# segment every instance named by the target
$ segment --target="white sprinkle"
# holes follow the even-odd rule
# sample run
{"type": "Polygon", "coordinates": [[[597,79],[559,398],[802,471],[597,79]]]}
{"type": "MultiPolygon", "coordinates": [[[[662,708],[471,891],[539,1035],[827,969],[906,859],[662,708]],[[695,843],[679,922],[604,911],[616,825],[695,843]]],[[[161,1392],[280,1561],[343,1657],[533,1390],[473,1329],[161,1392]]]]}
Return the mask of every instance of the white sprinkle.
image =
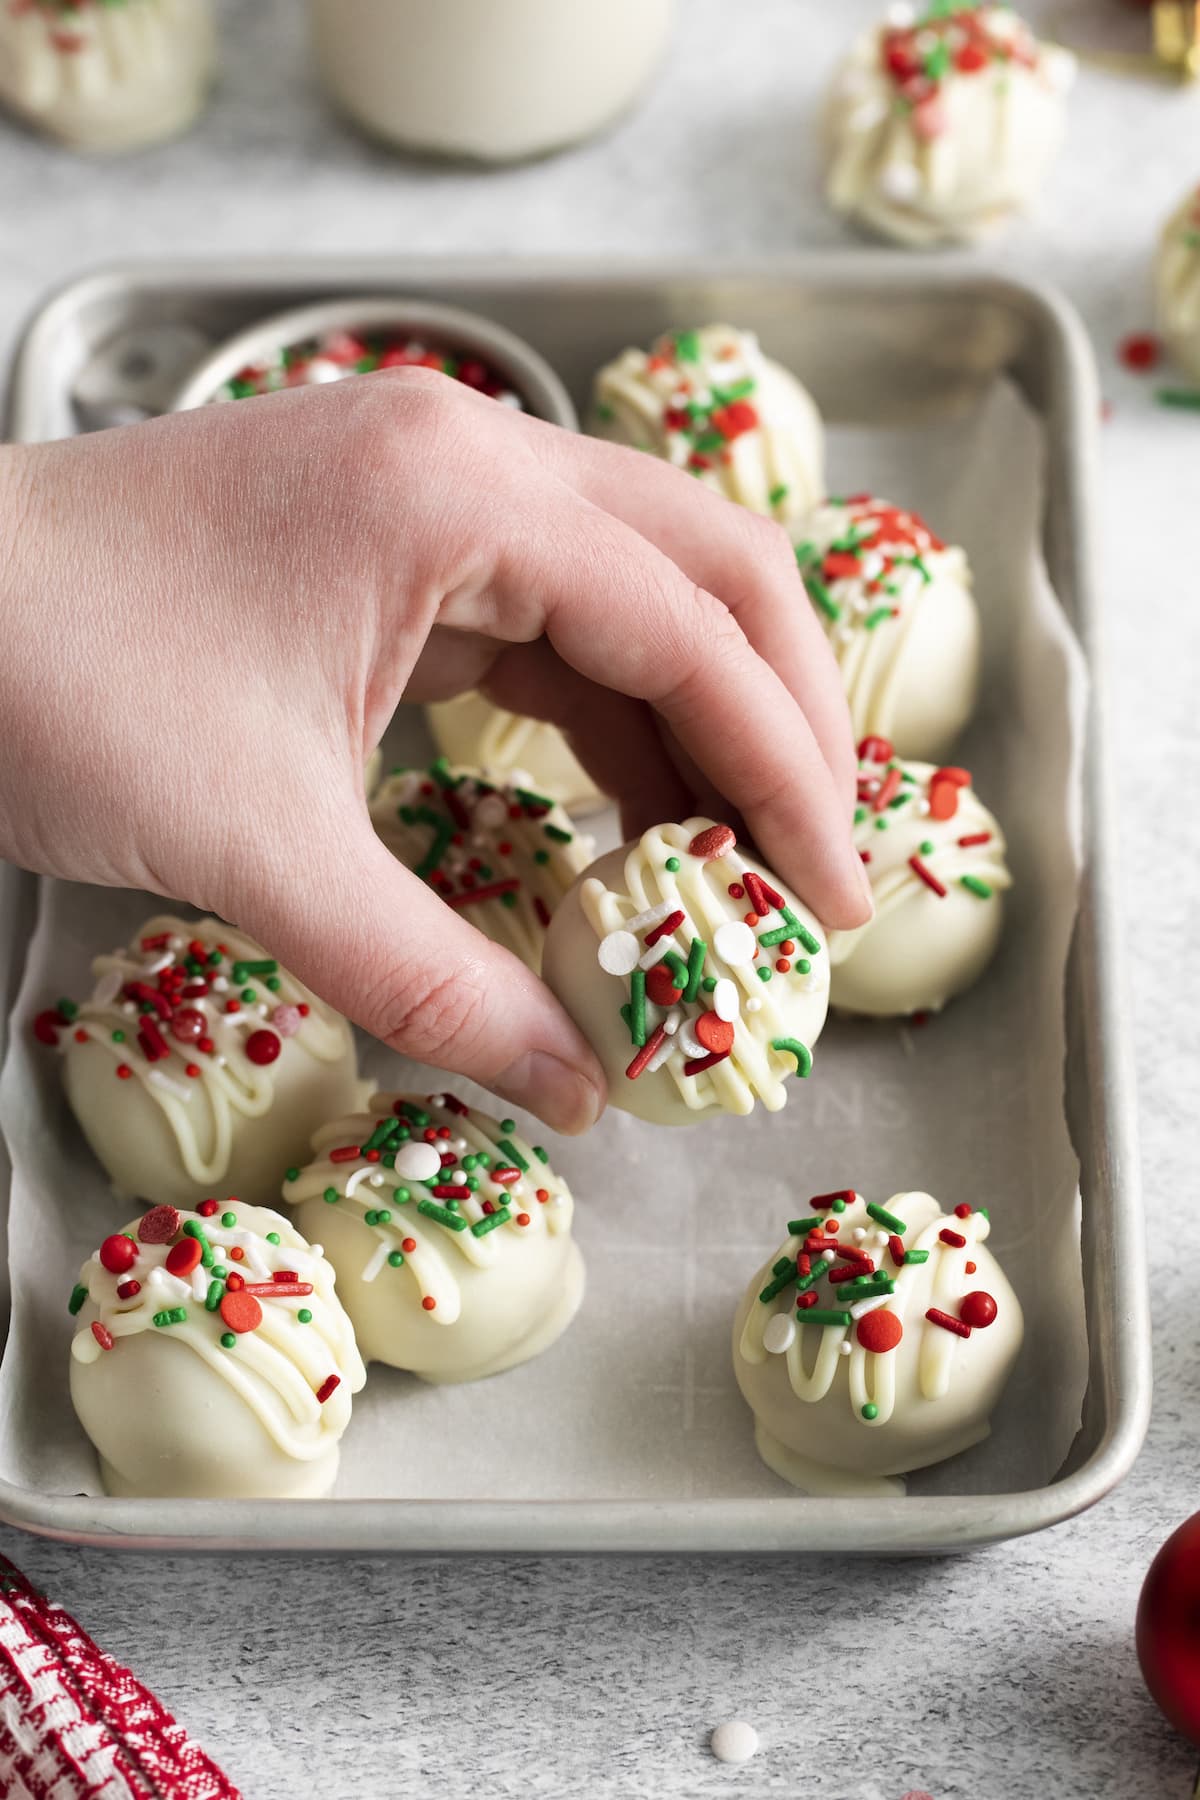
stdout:
{"type": "Polygon", "coordinates": [[[655,1073],[674,1054],[678,1047],[675,1037],[666,1035],[646,1066],[645,1073],[655,1073]]]}
{"type": "Polygon", "coordinates": [[[768,1321],[763,1334],[763,1346],[770,1354],[781,1354],[787,1351],[796,1338],[796,1326],[790,1314],[786,1312],[778,1312],[768,1321]]]}
{"type": "Polygon", "coordinates": [[[751,996],[745,1003],[745,1010],[749,1013],[756,1013],[761,1010],[762,1002],[759,997],[751,996]]]}
{"type": "Polygon", "coordinates": [[[168,939],[168,946],[173,952],[177,952],[183,948],[184,940],[180,935],[172,934],[168,939]]]}
{"type": "Polygon", "coordinates": [[[826,1250],[821,1253],[822,1259],[831,1264],[835,1259],[836,1253],[832,1250],[826,1250]]]}
{"type": "Polygon", "coordinates": [[[625,921],[625,928],[633,932],[639,932],[649,929],[665,920],[672,912],[678,909],[672,901],[665,901],[625,921]]]}
{"type": "Polygon", "coordinates": [[[375,1188],[381,1187],[384,1183],[384,1177],[377,1169],[368,1176],[369,1185],[375,1188]]]}
{"type": "Polygon", "coordinates": [[[920,189],[920,174],[912,164],[894,162],[884,166],[879,175],[879,188],[886,197],[901,203],[913,199],[920,189]]]}
{"type": "Polygon", "coordinates": [[[711,1733],[710,1744],[712,1753],[717,1760],[729,1764],[738,1764],[748,1761],[758,1749],[759,1741],[757,1731],[747,1722],[736,1720],[722,1723],[711,1733]]]}
{"type": "Polygon", "coordinates": [[[688,1057],[703,1057],[706,1053],[705,1048],[695,1034],[694,1021],[691,1016],[684,1019],[678,1035],[679,1039],[679,1045],[688,1057]]]}
{"type": "Polygon", "coordinates": [[[714,934],[713,946],[715,954],[730,967],[744,966],[753,961],[756,945],[755,933],[742,920],[722,922],[714,934]]]}
{"type": "Polygon", "coordinates": [[[713,1009],[718,1017],[730,1024],[738,1019],[740,1007],[739,993],[736,984],[728,978],[723,977],[718,979],[712,995],[713,1009]]]}
{"type": "Polygon", "coordinates": [[[135,1005],[131,1002],[127,1001],[122,1004],[120,1009],[122,1013],[128,1016],[133,1016],[136,1010],[135,1005]]]}
{"type": "Polygon", "coordinates": [[[115,1000],[123,984],[122,974],[120,970],[112,969],[105,972],[96,983],[93,995],[93,1004],[103,1007],[115,1000]]]}
{"type": "Polygon", "coordinates": [[[218,975],[212,979],[211,986],[214,992],[224,992],[228,990],[229,984],[228,979],[222,975],[218,975]]]}
{"type": "Polygon", "coordinates": [[[641,953],[641,946],[634,932],[624,929],[610,931],[601,941],[597,953],[599,965],[607,974],[622,977],[630,973],[637,967],[641,953]]]}
{"type": "Polygon", "coordinates": [[[838,1352],[840,1356],[849,1356],[852,1352],[852,1346],[847,1339],[843,1339],[838,1347],[838,1352]]]}
{"type": "Polygon", "coordinates": [[[423,1181],[437,1174],[441,1167],[440,1152],[431,1144],[419,1141],[409,1141],[396,1153],[395,1170],[399,1177],[416,1181],[423,1181]]]}
{"type": "Polygon", "coordinates": [[[852,1235],[855,1240],[860,1242],[866,1238],[867,1234],[866,1230],[862,1227],[856,1227],[853,1232],[852,1235]]]}
{"type": "Polygon", "coordinates": [[[662,1021],[664,1030],[668,1037],[673,1037],[678,1031],[683,1021],[684,1016],[681,1010],[677,1007],[670,1010],[662,1021]]]}
{"type": "Polygon", "coordinates": [[[172,953],[169,949],[158,953],[143,961],[141,970],[147,975],[155,975],[171,965],[175,959],[172,953]]]}
{"type": "Polygon", "coordinates": [[[214,1067],[223,1068],[227,1065],[227,1058],[223,1055],[218,1055],[213,1058],[214,1067]]]}
{"type": "Polygon", "coordinates": [[[192,1090],[190,1086],[177,1082],[155,1068],[149,1072],[147,1079],[150,1084],[170,1094],[177,1099],[185,1103],[190,1102],[192,1095],[192,1090]]]}
{"type": "Polygon", "coordinates": [[[344,372],[340,365],[330,359],[317,357],[309,362],[303,373],[303,379],[306,384],[317,385],[341,380],[344,372]]]}
{"type": "Polygon", "coordinates": [[[856,1320],[868,1313],[877,1309],[887,1304],[890,1296],[884,1295],[869,1298],[852,1305],[849,1309],[852,1318],[856,1320]]]}
{"type": "Polygon", "coordinates": [[[386,1262],[389,1252],[389,1240],[384,1239],[378,1246],[371,1258],[362,1271],[360,1279],[364,1282],[370,1282],[375,1279],[386,1262]]]}

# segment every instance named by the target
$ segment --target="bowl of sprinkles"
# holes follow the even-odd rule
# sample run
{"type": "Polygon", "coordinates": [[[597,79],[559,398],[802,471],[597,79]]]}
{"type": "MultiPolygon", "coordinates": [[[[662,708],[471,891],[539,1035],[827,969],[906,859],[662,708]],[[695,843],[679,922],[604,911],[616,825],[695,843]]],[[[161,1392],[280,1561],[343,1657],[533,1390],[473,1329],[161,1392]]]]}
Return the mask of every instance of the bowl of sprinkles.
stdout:
{"type": "Polygon", "coordinates": [[[432,368],[495,400],[571,430],[579,429],[574,407],[559,377],[535,349],[508,329],[480,315],[433,300],[374,297],[328,301],[289,310],[258,321],[219,344],[193,368],[172,406],[175,411],[341,380],[351,376],[404,367],[432,368]]]}

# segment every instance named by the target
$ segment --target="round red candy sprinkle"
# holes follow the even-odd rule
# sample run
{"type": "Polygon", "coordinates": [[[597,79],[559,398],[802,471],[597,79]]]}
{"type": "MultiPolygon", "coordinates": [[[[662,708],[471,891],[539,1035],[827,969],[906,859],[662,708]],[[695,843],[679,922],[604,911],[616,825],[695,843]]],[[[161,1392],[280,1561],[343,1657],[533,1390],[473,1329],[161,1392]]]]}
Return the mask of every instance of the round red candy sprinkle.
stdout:
{"type": "Polygon", "coordinates": [[[99,1257],[102,1266],[108,1271],[115,1274],[125,1274],[137,1259],[137,1245],[127,1237],[119,1234],[114,1234],[107,1237],[100,1246],[99,1257]]]}
{"type": "Polygon", "coordinates": [[[229,1292],[239,1292],[246,1286],[244,1276],[236,1272],[230,1272],[226,1279],[226,1285],[229,1292]]]}
{"type": "Polygon", "coordinates": [[[715,824],[698,833],[688,844],[688,853],[692,856],[698,858],[705,862],[716,860],[726,855],[736,846],[736,835],[727,824],[715,824]]]}
{"type": "Polygon", "coordinates": [[[243,1291],[229,1292],[228,1288],[220,1303],[220,1314],[223,1321],[230,1330],[238,1334],[244,1334],[256,1329],[262,1321],[262,1307],[256,1297],[243,1291]]]}
{"type": "Polygon", "coordinates": [[[202,1256],[202,1248],[197,1238],[187,1237],[174,1244],[168,1252],[165,1266],[170,1273],[182,1278],[189,1276],[199,1264],[202,1256]]]}
{"type": "Polygon", "coordinates": [[[734,1041],[734,1028],[732,1023],[720,1018],[715,1012],[704,1012],[697,1017],[694,1023],[695,1036],[707,1052],[714,1054],[723,1054],[731,1049],[734,1041]]]}
{"type": "Polygon", "coordinates": [[[727,891],[730,897],[736,900],[743,898],[745,889],[742,884],[736,882],[729,884],[727,891]]]}
{"type": "Polygon", "coordinates": [[[269,1065],[277,1059],[281,1050],[281,1040],[275,1032],[264,1028],[251,1033],[245,1044],[246,1055],[251,1062],[259,1066],[269,1065]]]}
{"type": "Polygon", "coordinates": [[[1157,367],[1163,351],[1161,342],[1153,333],[1133,333],[1124,338],[1119,345],[1120,360],[1127,368],[1139,372],[1147,371],[1157,367]]]}
{"type": "Polygon", "coordinates": [[[117,1077],[123,1080],[127,1080],[131,1078],[133,1072],[129,1065],[122,1063],[117,1065],[115,1072],[117,1077]]]}
{"type": "Polygon", "coordinates": [[[176,1010],[170,1020],[169,1028],[173,1038],[182,1043],[195,1043],[206,1035],[206,1019],[198,1009],[187,1007],[176,1010]]]}
{"type": "Polygon", "coordinates": [[[954,1207],[954,1213],[957,1218],[964,1219],[970,1217],[972,1209],[967,1203],[960,1203],[954,1207]]]}
{"type": "Polygon", "coordinates": [[[867,1351],[878,1354],[888,1352],[896,1348],[903,1336],[903,1324],[894,1312],[884,1309],[880,1309],[864,1315],[857,1323],[857,1338],[860,1345],[867,1351]]]}
{"type": "Polygon", "coordinates": [[[212,1217],[218,1210],[218,1203],[215,1198],[206,1198],[199,1203],[197,1210],[199,1215],[205,1217],[212,1217]]]}
{"type": "Polygon", "coordinates": [[[411,1254],[417,1248],[416,1241],[410,1237],[407,1237],[402,1240],[402,1250],[407,1254],[411,1254]]]}
{"type": "Polygon", "coordinates": [[[516,1223],[520,1226],[524,1227],[529,1225],[531,1221],[530,1215],[526,1212],[521,1212],[516,1215],[516,1223]]]}
{"type": "MultiPolygon", "coordinates": [[[[174,1206],[160,1205],[153,1208],[143,1216],[138,1225],[137,1234],[140,1242],[151,1244],[169,1243],[179,1229],[180,1223],[180,1213],[174,1206]]],[[[203,1202],[201,1210],[209,1203],[203,1202]]]]}
{"type": "Polygon", "coordinates": [[[433,1311],[436,1307],[436,1300],[431,1296],[425,1296],[422,1300],[422,1306],[425,1311],[433,1311]]]}
{"type": "Polygon", "coordinates": [[[651,968],[647,973],[646,984],[646,996],[655,1005],[666,1007],[673,1005],[680,997],[682,989],[677,983],[669,966],[663,962],[651,968]]]}
{"type": "Polygon", "coordinates": [[[33,1024],[33,1032],[36,1039],[43,1044],[55,1048],[59,1042],[58,1035],[65,1022],[60,1014],[53,1010],[46,1010],[37,1015],[33,1024]]]}
{"type": "Polygon", "coordinates": [[[959,1315],[963,1322],[974,1329],[985,1329],[995,1320],[998,1310],[997,1302],[990,1294],[982,1290],[977,1290],[965,1295],[959,1309],[959,1315]]]}

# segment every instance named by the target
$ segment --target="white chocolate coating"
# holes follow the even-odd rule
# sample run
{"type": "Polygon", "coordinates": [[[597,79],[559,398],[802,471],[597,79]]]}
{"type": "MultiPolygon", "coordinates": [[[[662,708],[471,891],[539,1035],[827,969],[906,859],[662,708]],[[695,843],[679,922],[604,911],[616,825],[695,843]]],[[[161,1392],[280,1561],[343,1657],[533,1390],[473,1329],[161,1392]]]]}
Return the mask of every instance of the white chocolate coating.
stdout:
{"type": "Polygon", "coordinates": [[[903,756],[941,759],[970,720],[977,700],[980,666],[980,628],[965,551],[938,539],[919,516],[868,495],[827,501],[805,520],[796,555],[809,595],[838,660],[856,738],[877,734],[891,739],[903,756]]]}
{"type": "Polygon", "coordinates": [[[718,1113],[749,1114],[758,1098],[770,1112],[784,1107],[793,1078],[811,1069],[811,1050],[824,1024],[829,995],[829,959],[820,925],[792,892],[735,844],[732,831],[703,817],[662,825],[599,859],[560,904],[547,937],[543,975],[594,1048],[607,1072],[610,1103],[655,1124],[685,1125],[718,1113]],[[657,1004],[647,990],[644,1046],[635,1041],[633,1023],[622,1016],[642,978],[652,984],[668,952],[686,964],[695,939],[705,947],[700,977],[717,983],[657,1004]],[[750,894],[730,895],[730,885],[745,887],[748,871],[778,895],[788,913],[768,904],[752,930],[744,921],[754,908],[750,894]],[[705,833],[722,833],[728,847],[714,857],[688,850],[705,833]],[[722,1037],[729,1043],[720,1060],[688,1073],[688,1065],[707,1061],[722,1037]],[[774,946],[761,941],[776,932],[784,935],[774,946]]]}
{"type": "Polygon", "coordinates": [[[1175,361],[1195,379],[1200,380],[1200,187],[1193,187],[1167,222],[1162,232],[1155,270],[1160,331],[1175,361]]]}
{"type": "Polygon", "coordinates": [[[754,333],[720,324],[663,336],[649,352],[629,348],[596,375],[591,429],[595,435],[647,451],[693,473],[700,481],[738,503],[787,525],[798,523],[823,492],[823,430],[817,409],[809,393],[791,373],[764,355],[754,333]]]}
{"type": "Polygon", "coordinates": [[[577,832],[569,816],[551,797],[528,788],[519,776],[488,780],[476,772],[436,763],[430,770],[394,770],[377,789],[369,808],[376,831],[391,853],[423,879],[453,908],[488,937],[512,951],[536,973],[540,971],[545,933],[553,912],[594,853],[593,839],[577,832]]]}
{"type": "Polygon", "coordinates": [[[214,28],[209,0],[85,0],[69,7],[60,0],[0,0],[0,102],[38,129],[79,150],[115,151],[131,149],[177,135],[191,125],[203,105],[211,77],[214,51],[214,28]]]}
{"type": "Polygon", "coordinates": [[[508,712],[492,704],[481,694],[473,692],[426,707],[427,720],[439,750],[452,765],[480,769],[490,781],[520,776],[522,783],[551,796],[573,815],[583,816],[604,806],[606,801],[573,753],[563,733],[551,724],[508,712]]]}
{"type": "Polygon", "coordinates": [[[1001,827],[976,795],[966,771],[898,761],[883,740],[868,740],[861,746],[854,839],[871,881],[876,914],[865,927],[830,935],[831,1005],[853,1012],[887,1017],[936,1010],[976,981],[996,951],[1003,923],[1002,893],[1012,885],[1001,827]],[[914,860],[944,892],[939,893],[914,866],[914,860]]]}
{"type": "Polygon", "coordinates": [[[281,1190],[306,1232],[318,1232],[338,1273],[338,1287],[365,1357],[415,1372],[429,1382],[459,1382],[488,1376],[530,1359],[548,1347],[570,1323],[584,1295],[583,1262],[571,1235],[573,1201],[569,1190],[510,1119],[502,1122],[445,1094],[430,1096],[376,1094],[370,1112],[331,1122],[314,1137],[315,1158],[281,1190]],[[377,1160],[362,1153],[375,1136],[377,1160]],[[437,1195],[434,1187],[460,1190],[437,1195]]]}
{"type": "Polygon", "coordinates": [[[799,1226],[817,1216],[820,1226],[793,1232],[754,1277],[735,1314],[732,1356],[737,1382],[755,1417],[756,1442],[768,1465],[811,1493],[862,1492],[864,1483],[918,1469],[956,1454],[988,1436],[989,1420],[1018,1355],[1024,1333],[1021,1307],[1004,1273],[985,1245],[990,1223],[983,1212],[944,1214],[932,1195],[908,1191],[886,1200],[883,1210],[906,1228],[894,1234],[924,1261],[898,1265],[888,1244],[894,1228],[873,1218],[857,1194],[840,1215],[798,1202],[799,1226]],[[925,1317],[931,1307],[957,1321],[966,1295],[987,1294],[996,1303],[993,1319],[962,1336],[925,1317]],[[859,1336],[874,1313],[891,1313],[903,1333],[889,1349],[868,1349],[859,1336]],[[796,1300],[816,1291],[815,1313],[835,1312],[850,1323],[805,1324],[796,1300]],[[827,1277],[853,1265],[867,1275],[858,1301],[850,1284],[827,1277]],[[801,1255],[821,1274],[802,1291],[795,1280],[801,1255]],[[832,1259],[818,1245],[831,1239],[827,1221],[839,1224],[832,1259]],[[943,1230],[965,1241],[959,1245],[941,1239],[943,1230]]]}
{"type": "Polygon", "coordinates": [[[1034,200],[1060,147],[1065,127],[1064,97],[1075,75],[1075,58],[1065,50],[1040,42],[1007,6],[984,4],[949,12],[918,7],[893,8],[888,22],[859,38],[836,79],[826,113],[830,155],[828,194],[831,206],[873,231],[911,247],[977,242],[997,232],[1034,200]]]}
{"type": "Polygon", "coordinates": [[[77,1313],[70,1368],[71,1397],[80,1423],[98,1451],[105,1490],[114,1495],[199,1497],[320,1496],[332,1488],[338,1465],[338,1444],[351,1416],[351,1397],[366,1381],[351,1325],[334,1290],[334,1272],[318,1246],[308,1244],[285,1218],[268,1210],[225,1200],[211,1216],[181,1212],[167,1242],[143,1242],[137,1236],[145,1221],[133,1220],[123,1235],[136,1239],[136,1256],[128,1270],[110,1271],[95,1253],[78,1277],[88,1296],[77,1313]],[[233,1330],[222,1309],[234,1296],[219,1272],[257,1288],[258,1322],[233,1330]],[[168,1255],[186,1239],[185,1224],[198,1231],[210,1257],[185,1275],[166,1267],[168,1255]],[[305,1293],[261,1293],[277,1273],[290,1273],[305,1293]],[[123,1298],[117,1289],[134,1281],[141,1290],[123,1298]],[[337,1380],[323,1401],[317,1397],[331,1376],[337,1380]]]}
{"type": "Polygon", "coordinates": [[[353,1037],[347,1022],[269,958],[255,942],[214,918],[191,922],[167,915],[150,918],[128,947],[94,959],[94,993],[60,1037],[66,1095],[86,1137],[119,1193],[189,1207],[216,1191],[232,1193],[254,1205],[275,1200],[282,1169],[304,1158],[314,1118],[354,1108],[359,1090],[353,1037]],[[184,969],[192,941],[222,960],[199,975],[184,969]],[[160,1044],[143,1044],[143,995],[154,993],[158,1008],[145,1015],[160,1044]],[[270,963],[271,973],[235,981],[237,963],[270,963]],[[258,1064],[246,1050],[256,1031],[275,1060],[258,1064]],[[145,940],[162,940],[162,947],[142,948],[145,940]],[[179,1036],[186,1026],[204,1035],[179,1036]]]}

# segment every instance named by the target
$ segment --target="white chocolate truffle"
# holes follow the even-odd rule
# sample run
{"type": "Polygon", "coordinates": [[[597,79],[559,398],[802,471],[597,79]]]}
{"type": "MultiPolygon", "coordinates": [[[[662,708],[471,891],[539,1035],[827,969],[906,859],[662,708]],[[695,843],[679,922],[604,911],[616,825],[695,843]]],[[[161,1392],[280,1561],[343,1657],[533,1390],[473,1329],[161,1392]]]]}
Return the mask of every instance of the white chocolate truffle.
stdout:
{"type": "Polygon", "coordinates": [[[582,816],[602,808],[607,802],[573,753],[563,733],[552,725],[503,710],[478,693],[472,692],[426,707],[427,720],[439,751],[451,764],[479,769],[491,781],[519,776],[524,783],[556,800],[573,815],[582,816]]]}
{"type": "Polygon", "coordinates": [[[786,1105],[790,1077],[808,1076],[829,999],[829,959],[820,925],[792,892],[738,847],[731,827],[703,818],[663,825],[597,860],[556,911],[546,943],[544,977],[589,1040],[606,1071],[611,1104],[655,1124],[681,1125],[721,1113],[750,1114],[757,1098],[771,1112],[786,1105]]]}
{"type": "Polygon", "coordinates": [[[460,1382],[488,1376],[527,1361],[549,1347],[571,1323],[584,1293],[583,1262],[571,1235],[573,1201],[569,1190],[510,1119],[499,1121],[445,1093],[427,1097],[376,1094],[370,1112],[331,1122],[314,1137],[315,1158],[281,1190],[306,1232],[319,1233],[338,1275],[338,1292],[352,1319],[363,1355],[436,1382],[460,1382]]]}
{"type": "Polygon", "coordinates": [[[351,1417],[351,1398],[366,1378],[348,1318],[334,1290],[334,1272],[319,1246],[311,1245],[280,1214],[232,1200],[208,1199],[193,1213],[162,1204],[105,1241],[83,1267],[69,1306],[77,1321],[71,1348],[70,1389],[76,1415],[99,1454],[103,1485],[109,1494],[144,1497],[308,1497],[328,1494],[337,1473],[339,1441],[351,1417]]]}
{"type": "Polygon", "coordinates": [[[818,411],[809,393],[791,373],[764,355],[754,333],[719,324],[665,335],[648,351],[629,348],[596,375],[591,428],[595,435],[648,451],[689,473],[733,501],[787,525],[800,521],[823,492],[823,431],[818,411]]]}
{"type": "Polygon", "coordinates": [[[989,1419],[1015,1363],[1023,1337],[1022,1309],[1006,1277],[984,1242],[990,1229],[987,1214],[961,1205],[948,1215],[926,1192],[899,1193],[879,1207],[849,1191],[817,1197],[799,1209],[805,1216],[788,1223],[788,1239],[755,1276],[736,1313],[733,1332],[734,1370],[741,1392],[754,1413],[756,1447],[772,1471],[811,1493],[845,1493],[865,1478],[896,1476],[954,1456],[989,1435],[989,1419]]]}
{"type": "Polygon", "coordinates": [[[545,932],[554,909],[595,853],[593,839],[577,832],[569,816],[551,797],[529,789],[518,777],[489,780],[474,771],[452,768],[442,760],[427,770],[394,770],[377,789],[369,810],[377,833],[390,851],[483,934],[512,951],[536,973],[540,971],[545,932]]]}
{"type": "Polygon", "coordinates": [[[1003,923],[1002,893],[1013,884],[1005,859],[1005,838],[996,820],[976,796],[967,770],[899,761],[885,739],[866,739],[860,747],[854,838],[870,880],[876,910],[873,919],[860,929],[830,934],[831,1005],[851,1012],[888,1017],[938,1009],[977,980],[996,950],[1003,923]]]}
{"type": "Polygon", "coordinates": [[[1039,42],[1009,6],[988,4],[892,8],[888,21],[860,38],[838,76],[826,111],[830,159],[828,190],[831,205],[867,228],[911,247],[977,242],[998,231],[1033,202],[1060,147],[1065,127],[1064,97],[1074,77],[1075,59],[1066,50],[1039,42]]]}
{"type": "Polygon", "coordinates": [[[1162,335],[1175,361],[1195,379],[1200,380],[1200,187],[1193,187],[1163,229],[1156,266],[1156,282],[1159,324],[1162,335]]]}
{"type": "Polygon", "coordinates": [[[977,700],[980,662],[980,625],[965,551],[938,539],[919,516],[877,498],[860,495],[826,502],[806,521],[796,554],[804,583],[838,660],[856,738],[872,734],[890,738],[903,756],[942,758],[969,721],[977,700]]]}
{"type": "Polygon", "coordinates": [[[35,128],[79,150],[108,152],[131,149],[174,136],[190,127],[202,107],[211,78],[214,52],[214,27],[209,0],[121,0],[83,5],[76,0],[5,0],[0,6],[0,102],[35,128]]]}
{"type": "Polygon", "coordinates": [[[314,1118],[354,1108],[359,1090],[353,1037],[349,1025],[242,933],[213,918],[189,921],[166,915],[150,919],[128,947],[93,960],[94,994],[66,1019],[43,1014],[35,1030],[61,1047],[66,1095],[87,1139],[119,1193],[189,1207],[216,1191],[232,1192],[253,1205],[276,1199],[281,1168],[304,1158],[314,1118]]]}

